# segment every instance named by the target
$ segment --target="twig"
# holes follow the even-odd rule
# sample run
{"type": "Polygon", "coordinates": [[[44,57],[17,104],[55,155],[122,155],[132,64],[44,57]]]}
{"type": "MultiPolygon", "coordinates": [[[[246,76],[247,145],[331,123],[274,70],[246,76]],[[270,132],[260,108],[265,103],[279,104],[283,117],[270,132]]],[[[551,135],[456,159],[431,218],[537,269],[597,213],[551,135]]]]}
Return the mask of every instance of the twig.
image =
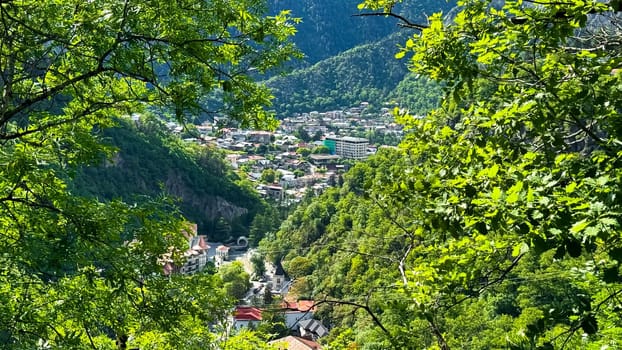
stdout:
{"type": "Polygon", "coordinates": [[[365,17],[374,16],[393,17],[399,19],[402,23],[400,24],[404,27],[414,29],[421,31],[429,27],[429,26],[411,22],[403,16],[396,14],[392,12],[376,12],[372,13],[364,13],[351,15],[354,17],[365,17]]]}

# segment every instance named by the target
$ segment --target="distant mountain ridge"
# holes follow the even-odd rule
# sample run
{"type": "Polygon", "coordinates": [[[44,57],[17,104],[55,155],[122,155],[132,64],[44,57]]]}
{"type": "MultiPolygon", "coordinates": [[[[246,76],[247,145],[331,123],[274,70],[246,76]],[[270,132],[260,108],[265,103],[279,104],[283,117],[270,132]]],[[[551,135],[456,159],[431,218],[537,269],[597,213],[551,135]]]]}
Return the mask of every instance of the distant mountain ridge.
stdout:
{"type": "MultiPolygon", "coordinates": [[[[363,0],[268,0],[269,12],[276,13],[281,10],[290,10],[292,16],[301,18],[302,22],[297,27],[298,31],[293,40],[306,56],[305,63],[313,64],[343,52],[360,45],[374,43],[400,30],[398,19],[384,16],[357,16],[365,12],[358,11],[357,5],[363,0]]],[[[395,7],[395,12],[413,21],[424,23],[427,16],[439,11],[447,12],[455,6],[455,0],[446,1],[430,0],[409,1],[395,7]]]]}
{"type": "Polygon", "coordinates": [[[359,12],[356,6],[361,2],[357,0],[268,0],[270,12],[274,13],[284,9],[291,10],[292,16],[301,18],[302,22],[297,27],[298,31],[293,40],[306,56],[305,63],[312,64],[336,55],[359,45],[375,42],[394,32],[398,26],[395,19],[379,17],[355,17],[359,12]]]}
{"type": "MultiPolygon", "coordinates": [[[[414,78],[410,76],[408,84],[401,84],[408,74],[406,63],[395,59],[395,53],[412,31],[399,27],[397,18],[381,16],[354,16],[361,13],[357,8],[360,0],[331,1],[327,0],[269,0],[270,11],[275,12],[282,9],[291,9],[292,15],[303,19],[293,40],[306,56],[300,67],[289,74],[272,78],[265,82],[273,91],[275,98],[273,107],[279,118],[294,113],[335,109],[355,105],[364,101],[369,102],[375,107],[400,97],[422,93],[430,95],[429,82],[414,82],[414,78]]],[[[425,23],[426,16],[439,11],[447,13],[454,7],[455,1],[443,1],[426,0],[405,3],[395,11],[414,22],[425,23]]],[[[419,112],[435,105],[433,96],[410,98],[400,104],[419,112]]],[[[431,91],[439,91],[433,87],[431,91]]]]}
{"type": "Polygon", "coordinates": [[[404,78],[408,71],[405,62],[396,60],[394,56],[397,46],[403,39],[404,35],[388,36],[377,42],[358,46],[338,55],[324,60],[310,67],[297,70],[286,76],[275,77],[266,82],[271,89],[275,97],[274,104],[275,109],[279,115],[320,110],[337,109],[358,104],[364,101],[373,103],[386,99],[395,88],[404,78]]]}

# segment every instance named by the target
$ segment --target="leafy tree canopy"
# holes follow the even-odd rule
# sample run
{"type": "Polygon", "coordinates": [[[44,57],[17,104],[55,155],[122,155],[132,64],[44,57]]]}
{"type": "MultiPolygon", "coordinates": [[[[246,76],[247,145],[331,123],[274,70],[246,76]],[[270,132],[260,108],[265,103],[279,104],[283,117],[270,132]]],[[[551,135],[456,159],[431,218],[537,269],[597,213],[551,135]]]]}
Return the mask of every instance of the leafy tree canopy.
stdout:
{"type": "Polygon", "coordinates": [[[215,107],[199,103],[202,96],[220,90],[218,107],[245,126],[274,127],[274,119],[262,109],[271,101],[266,87],[253,83],[250,72],[270,70],[296,53],[287,40],[296,31],[287,12],[265,17],[262,0],[227,1],[89,1],[67,0],[7,1],[0,2],[0,243],[0,345],[6,349],[61,348],[106,348],[138,345],[157,339],[170,348],[202,348],[217,337],[188,336],[191,330],[204,331],[219,323],[228,302],[216,286],[221,282],[210,275],[163,277],[160,259],[167,252],[176,262],[187,243],[181,234],[182,221],[171,206],[164,198],[151,198],[135,206],[118,201],[101,203],[94,199],[75,196],[67,190],[66,180],[77,164],[99,161],[102,149],[98,139],[100,129],[110,126],[116,116],[138,112],[147,107],[172,109],[180,122],[198,113],[216,112],[215,107]]]}
{"type": "MultiPolygon", "coordinates": [[[[404,25],[418,32],[406,41],[396,56],[408,60],[411,71],[442,83],[445,95],[440,107],[422,118],[396,109],[396,117],[410,132],[398,151],[386,151],[349,171],[342,189],[330,189],[315,202],[297,209],[276,235],[285,241],[277,247],[264,244],[266,254],[284,255],[287,261],[304,254],[315,269],[310,280],[316,298],[328,304],[319,314],[360,331],[333,339],[345,340],[343,347],[365,344],[362,348],[474,348],[549,349],[618,347],[622,321],[619,316],[619,296],[622,292],[620,224],[622,87],[619,2],[583,1],[558,2],[463,0],[450,19],[434,13],[425,24],[402,19],[404,25]],[[360,310],[354,318],[353,308],[360,310]]],[[[367,0],[359,8],[391,17],[395,1],[367,0]]]]}
{"type": "Polygon", "coordinates": [[[218,274],[224,283],[224,287],[228,295],[235,297],[237,299],[242,299],[251,286],[250,279],[250,275],[245,270],[243,264],[239,261],[235,261],[228,264],[224,264],[219,268],[218,274]]]}

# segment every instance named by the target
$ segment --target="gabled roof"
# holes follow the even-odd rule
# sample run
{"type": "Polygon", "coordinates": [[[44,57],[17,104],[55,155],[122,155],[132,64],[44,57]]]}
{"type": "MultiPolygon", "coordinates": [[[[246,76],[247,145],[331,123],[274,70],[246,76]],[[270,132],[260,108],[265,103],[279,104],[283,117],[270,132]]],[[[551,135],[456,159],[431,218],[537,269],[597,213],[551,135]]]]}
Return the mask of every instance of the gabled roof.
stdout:
{"type": "Polygon", "coordinates": [[[322,349],[321,345],[313,341],[299,337],[291,336],[286,337],[277,339],[269,342],[272,345],[276,345],[279,350],[320,350],[322,349]]]}
{"type": "Polygon", "coordinates": [[[194,245],[192,248],[192,249],[197,250],[206,250],[210,249],[210,247],[206,242],[206,238],[204,235],[200,235],[196,241],[193,241],[194,245]]]}
{"type": "Polygon", "coordinates": [[[313,319],[309,319],[307,320],[303,320],[299,322],[300,327],[305,330],[311,333],[314,333],[318,337],[322,337],[328,334],[328,330],[320,321],[313,319]]]}
{"type": "Polygon", "coordinates": [[[283,310],[284,308],[287,313],[287,311],[308,312],[315,312],[316,308],[315,307],[315,302],[312,300],[300,300],[296,302],[289,302],[285,300],[280,305],[283,310]]]}
{"type": "Polygon", "coordinates": [[[315,311],[315,304],[314,300],[300,300],[296,303],[298,304],[298,309],[301,311],[309,311],[307,310],[315,311]]]}
{"type": "Polygon", "coordinates": [[[274,275],[280,275],[284,276],[286,275],[283,267],[280,261],[277,261],[276,263],[274,275]]]}
{"type": "Polygon", "coordinates": [[[233,314],[234,320],[239,321],[262,321],[262,313],[261,309],[255,307],[241,306],[237,306],[233,314]]]}

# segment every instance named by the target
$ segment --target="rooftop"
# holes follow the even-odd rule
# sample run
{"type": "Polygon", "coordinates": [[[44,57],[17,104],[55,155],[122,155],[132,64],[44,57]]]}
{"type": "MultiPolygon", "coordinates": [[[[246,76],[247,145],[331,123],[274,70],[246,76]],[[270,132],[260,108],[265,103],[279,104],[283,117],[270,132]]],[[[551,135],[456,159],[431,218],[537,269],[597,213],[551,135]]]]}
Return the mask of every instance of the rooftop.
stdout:
{"type": "Polygon", "coordinates": [[[314,319],[309,319],[307,320],[303,320],[299,323],[302,328],[310,332],[314,333],[319,337],[323,337],[327,335],[328,331],[324,325],[319,321],[314,319]]]}
{"type": "Polygon", "coordinates": [[[262,313],[261,309],[255,307],[241,306],[237,306],[234,312],[234,319],[238,321],[262,321],[262,313]]]}
{"type": "Polygon", "coordinates": [[[315,303],[313,300],[299,300],[296,302],[291,302],[283,301],[280,306],[284,309],[295,311],[306,312],[308,311],[313,312],[316,310],[315,303]]]}
{"type": "Polygon", "coordinates": [[[283,338],[278,339],[268,342],[272,345],[276,345],[277,349],[282,350],[320,350],[322,349],[321,345],[313,341],[306,339],[298,337],[292,336],[288,336],[283,338]]]}

